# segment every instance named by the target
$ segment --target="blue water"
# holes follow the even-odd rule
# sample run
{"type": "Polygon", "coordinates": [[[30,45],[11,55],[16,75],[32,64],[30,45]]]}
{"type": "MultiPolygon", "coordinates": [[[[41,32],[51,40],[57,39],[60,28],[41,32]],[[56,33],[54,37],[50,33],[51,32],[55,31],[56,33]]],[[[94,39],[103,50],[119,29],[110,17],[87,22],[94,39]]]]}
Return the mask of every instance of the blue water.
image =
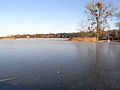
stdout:
{"type": "Polygon", "coordinates": [[[9,41],[1,40],[0,43],[0,80],[3,79],[12,77],[16,77],[16,78],[12,80],[4,81],[0,82],[0,90],[119,90],[120,88],[119,83],[120,85],[120,43],[93,43],[71,42],[66,40],[68,39],[19,39],[17,40],[7,40],[9,41]]]}

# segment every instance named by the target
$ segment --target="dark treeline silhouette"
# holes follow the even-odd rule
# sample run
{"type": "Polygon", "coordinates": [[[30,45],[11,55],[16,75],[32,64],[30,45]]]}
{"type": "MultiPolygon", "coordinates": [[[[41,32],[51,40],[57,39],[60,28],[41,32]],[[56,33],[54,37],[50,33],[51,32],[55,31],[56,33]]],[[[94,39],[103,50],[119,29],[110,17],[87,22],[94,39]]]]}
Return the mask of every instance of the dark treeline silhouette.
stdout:
{"type": "Polygon", "coordinates": [[[15,38],[68,38],[76,36],[80,36],[78,34],[80,33],[56,33],[58,34],[52,33],[48,33],[50,34],[21,34],[23,35],[20,34],[8,36],[6,37],[15,38]]]}

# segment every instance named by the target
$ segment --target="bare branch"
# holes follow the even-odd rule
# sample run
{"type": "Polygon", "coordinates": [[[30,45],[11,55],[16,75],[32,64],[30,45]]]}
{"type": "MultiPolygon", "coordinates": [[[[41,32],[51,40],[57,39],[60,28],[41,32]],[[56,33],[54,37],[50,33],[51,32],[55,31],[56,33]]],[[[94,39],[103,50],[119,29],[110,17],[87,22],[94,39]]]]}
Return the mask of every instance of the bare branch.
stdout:
{"type": "Polygon", "coordinates": [[[88,10],[90,15],[88,16],[92,16],[87,20],[91,21],[89,20],[93,21],[91,23],[92,26],[93,24],[96,25],[97,29],[97,31],[101,30],[104,26],[105,28],[105,24],[107,24],[108,17],[109,18],[113,16],[115,11],[117,10],[112,3],[111,1],[108,5],[102,0],[97,1],[99,0],[93,0],[86,5],[86,9],[88,10]]]}

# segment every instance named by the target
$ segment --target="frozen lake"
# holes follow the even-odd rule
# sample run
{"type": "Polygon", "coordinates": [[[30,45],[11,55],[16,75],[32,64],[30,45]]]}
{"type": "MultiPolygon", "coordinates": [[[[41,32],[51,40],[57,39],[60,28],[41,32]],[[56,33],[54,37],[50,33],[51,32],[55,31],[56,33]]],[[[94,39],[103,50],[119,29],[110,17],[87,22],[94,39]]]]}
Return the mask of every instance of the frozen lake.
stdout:
{"type": "Polygon", "coordinates": [[[120,90],[120,43],[88,43],[74,42],[66,41],[66,39],[21,39],[17,40],[13,40],[7,41],[1,40],[0,43],[0,90],[120,90]],[[8,78],[14,78],[9,80],[4,80],[8,78]]]}

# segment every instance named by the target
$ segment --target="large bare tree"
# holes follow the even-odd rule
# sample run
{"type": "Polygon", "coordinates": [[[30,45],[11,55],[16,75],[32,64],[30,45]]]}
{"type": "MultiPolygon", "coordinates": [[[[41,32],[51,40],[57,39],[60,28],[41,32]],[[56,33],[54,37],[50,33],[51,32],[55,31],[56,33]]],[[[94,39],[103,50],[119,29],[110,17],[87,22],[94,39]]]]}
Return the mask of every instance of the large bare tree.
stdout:
{"type": "Polygon", "coordinates": [[[109,18],[113,16],[115,11],[116,11],[116,9],[112,3],[111,0],[110,1],[108,4],[108,0],[106,4],[105,1],[101,0],[90,0],[89,4],[88,2],[86,6],[87,12],[88,14],[89,12],[89,21],[91,22],[91,26],[95,28],[97,32],[97,40],[99,37],[99,32],[103,30],[105,29],[103,28],[106,28],[108,22],[107,22],[109,18]]]}

